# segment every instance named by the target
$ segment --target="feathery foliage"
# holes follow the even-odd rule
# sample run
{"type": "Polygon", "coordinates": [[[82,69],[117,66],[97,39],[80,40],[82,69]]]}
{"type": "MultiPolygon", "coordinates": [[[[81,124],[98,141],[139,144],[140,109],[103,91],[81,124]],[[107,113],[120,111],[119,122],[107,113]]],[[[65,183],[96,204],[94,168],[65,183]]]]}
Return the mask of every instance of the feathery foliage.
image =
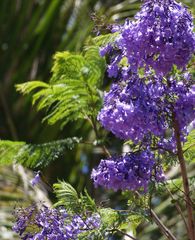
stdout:
{"type": "Polygon", "coordinates": [[[44,119],[48,121],[49,124],[53,124],[60,120],[61,120],[63,127],[67,122],[92,116],[95,117],[100,109],[101,104],[101,100],[98,88],[102,80],[105,68],[105,61],[99,55],[98,47],[89,47],[85,49],[84,55],[80,54],[72,54],[68,52],[58,52],[54,58],[54,64],[52,70],[52,76],[50,81],[48,84],[38,81],[29,82],[17,85],[17,90],[24,94],[28,94],[36,90],[32,97],[32,102],[33,104],[37,103],[37,110],[47,109],[47,113],[44,119]]]}
{"type": "Polygon", "coordinates": [[[22,164],[24,166],[35,169],[39,168],[39,169],[46,166],[53,161],[59,158],[60,155],[64,154],[65,150],[74,148],[76,144],[77,144],[82,140],[76,137],[72,137],[74,138],[69,138],[65,139],[42,144],[27,144],[24,142],[17,142],[2,140],[0,142],[0,164],[8,164],[13,163],[13,162],[22,164]]]}
{"type": "Polygon", "coordinates": [[[140,223],[143,219],[143,215],[134,213],[130,210],[124,211],[117,210],[110,208],[105,208],[97,207],[95,202],[89,195],[85,188],[84,194],[78,194],[76,190],[69,184],[63,181],[59,181],[59,182],[53,185],[55,194],[56,194],[58,200],[54,206],[63,206],[71,213],[76,214],[80,214],[92,212],[99,214],[101,218],[101,227],[97,230],[93,230],[89,232],[81,234],[79,239],[83,239],[93,237],[92,239],[102,240],[107,238],[107,237],[115,232],[123,230],[125,231],[136,228],[140,223]]]}
{"type": "Polygon", "coordinates": [[[71,210],[75,210],[73,211],[77,212],[79,208],[79,197],[75,189],[69,184],[63,181],[59,181],[59,182],[54,184],[53,187],[54,187],[54,191],[58,200],[59,201],[55,203],[55,206],[64,206],[66,210],[70,211],[71,210]]]}
{"type": "Polygon", "coordinates": [[[1,140],[0,143],[0,164],[2,165],[11,164],[13,162],[13,158],[17,155],[18,151],[25,145],[25,142],[15,142],[7,140],[1,140]]]}
{"type": "Polygon", "coordinates": [[[185,158],[189,163],[195,163],[195,130],[192,130],[188,136],[187,138],[187,142],[185,143],[183,148],[184,152],[185,158]]]}
{"type": "Polygon", "coordinates": [[[114,33],[110,33],[103,35],[98,36],[93,39],[93,41],[96,46],[101,46],[99,47],[104,46],[105,46],[110,43],[113,43],[117,37],[118,36],[118,32],[114,33]]]}
{"type": "Polygon", "coordinates": [[[76,213],[80,212],[93,211],[91,212],[98,210],[94,201],[89,195],[86,189],[85,189],[83,194],[78,194],[77,192],[70,184],[63,181],[59,181],[59,182],[54,184],[53,187],[54,187],[54,191],[58,200],[55,204],[55,206],[63,206],[68,210],[76,213]]]}

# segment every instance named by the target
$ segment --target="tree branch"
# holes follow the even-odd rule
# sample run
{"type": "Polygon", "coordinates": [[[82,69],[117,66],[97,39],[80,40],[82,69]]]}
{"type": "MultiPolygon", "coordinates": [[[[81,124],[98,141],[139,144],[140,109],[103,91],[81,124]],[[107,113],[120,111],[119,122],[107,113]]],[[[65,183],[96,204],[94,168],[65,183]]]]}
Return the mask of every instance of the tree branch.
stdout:
{"type": "MultiPolygon", "coordinates": [[[[91,124],[95,133],[97,139],[99,139],[99,136],[97,128],[96,123],[92,117],[90,120],[90,122],[91,124]]],[[[110,152],[108,150],[105,145],[102,144],[101,147],[105,155],[110,158],[111,156],[110,152]]]]}
{"type": "Polygon", "coordinates": [[[158,217],[155,212],[151,209],[151,213],[152,217],[155,222],[159,227],[162,232],[167,238],[167,239],[172,240],[177,240],[175,237],[170,231],[162,222],[158,217]]]}
{"type": "Polygon", "coordinates": [[[181,139],[179,126],[178,119],[177,121],[174,111],[173,113],[173,124],[175,135],[176,142],[177,148],[177,156],[179,160],[182,178],[183,180],[183,185],[185,194],[184,195],[186,202],[186,207],[188,215],[188,226],[189,232],[188,230],[189,239],[191,240],[195,240],[195,227],[193,213],[193,208],[191,204],[190,192],[189,183],[188,179],[186,166],[184,157],[181,143],[181,139]]]}
{"type": "MultiPolygon", "coordinates": [[[[177,203],[179,202],[175,202],[175,204],[174,204],[179,214],[180,214],[183,221],[185,225],[186,229],[188,232],[189,235],[189,231],[187,223],[184,216],[181,208],[179,204],[177,203]]],[[[169,189],[168,188],[167,186],[166,188],[172,200],[176,201],[173,195],[169,189]]]]}

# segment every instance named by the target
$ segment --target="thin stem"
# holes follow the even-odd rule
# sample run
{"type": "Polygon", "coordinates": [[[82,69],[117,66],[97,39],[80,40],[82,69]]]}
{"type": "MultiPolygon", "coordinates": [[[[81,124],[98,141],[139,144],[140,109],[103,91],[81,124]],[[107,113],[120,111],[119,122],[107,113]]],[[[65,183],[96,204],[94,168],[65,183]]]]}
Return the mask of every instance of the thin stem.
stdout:
{"type": "Polygon", "coordinates": [[[132,240],[138,240],[136,238],[130,235],[129,234],[118,229],[113,229],[109,231],[113,232],[117,232],[121,234],[122,235],[126,236],[132,240]]]}
{"type": "MultiPolygon", "coordinates": [[[[185,225],[186,229],[188,232],[189,235],[189,231],[187,223],[183,214],[182,210],[180,206],[177,202],[174,203],[176,204],[174,204],[178,212],[181,216],[181,218],[182,218],[185,225]]],[[[172,199],[172,200],[176,201],[174,197],[170,190],[169,190],[167,186],[166,188],[169,194],[172,199]]]]}
{"type": "Polygon", "coordinates": [[[157,224],[162,232],[167,238],[167,239],[172,240],[177,240],[175,237],[170,231],[162,222],[158,217],[155,212],[151,209],[151,215],[156,224],[157,224]]]}
{"type": "Polygon", "coordinates": [[[195,143],[194,143],[192,144],[188,147],[188,148],[183,151],[183,153],[187,152],[189,149],[195,146],[195,143]]]}
{"type": "MultiPolygon", "coordinates": [[[[93,128],[97,139],[99,139],[99,136],[97,128],[96,122],[93,118],[89,119],[92,120],[90,122],[93,128]]],[[[110,152],[108,150],[105,145],[101,145],[101,147],[105,155],[110,158],[111,156],[110,152]]]]}
{"type": "MultiPolygon", "coordinates": [[[[179,191],[185,195],[185,192],[181,189],[175,184],[173,182],[174,187],[179,191]]],[[[188,204],[190,204],[193,208],[193,202],[190,198],[190,202],[188,202],[188,204]]],[[[178,194],[180,193],[175,193],[177,196],[181,198],[182,197],[178,194]]],[[[186,202],[187,203],[187,202],[186,199],[182,199],[186,202]]]]}
{"type": "Polygon", "coordinates": [[[195,240],[195,231],[194,227],[195,227],[193,215],[193,208],[191,205],[190,191],[188,178],[187,173],[187,171],[184,157],[182,148],[180,132],[179,128],[179,124],[177,120],[174,111],[173,114],[173,124],[175,135],[176,142],[177,146],[177,155],[179,160],[181,171],[181,173],[183,181],[183,185],[185,194],[184,196],[186,201],[186,205],[188,216],[188,226],[189,232],[188,230],[189,239],[191,240],[195,240]]]}
{"type": "Polygon", "coordinates": [[[164,151],[168,152],[172,155],[175,155],[174,152],[168,149],[158,146],[156,147],[151,147],[152,150],[156,150],[160,149],[164,151]]]}
{"type": "MultiPolygon", "coordinates": [[[[157,225],[161,231],[167,238],[167,239],[172,240],[177,240],[176,238],[170,231],[163,223],[158,217],[155,212],[151,209],[150,210],[151,216],[154,221],[157,225]]],[[[139,192],[136,192],[137,196],[141,197],[139,196],[141,196],[139,192]]]]}

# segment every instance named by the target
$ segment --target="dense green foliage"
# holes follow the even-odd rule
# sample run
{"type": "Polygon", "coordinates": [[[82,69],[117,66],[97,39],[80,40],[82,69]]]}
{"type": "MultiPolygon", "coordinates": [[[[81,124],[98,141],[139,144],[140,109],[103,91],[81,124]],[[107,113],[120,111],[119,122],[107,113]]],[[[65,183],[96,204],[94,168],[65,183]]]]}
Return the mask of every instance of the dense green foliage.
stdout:
{"type": "Polygon", "coordinates": [[[49,84],[37,81],[24,83],[24,84],[17,85],[17,89],[24,94],[28,94],[35,90],[37,91],[33,95],[33,104],[37,102],[37,110],[47,109],[47,116],[43,119],[48,121],[49,124],[54,124],[58,121],[61,120],[63,127],[67,122],[79,119],[91,118],[96,118],[96,117],[101,105],[101,100],[98,88],[101,84],[103,78],[105,66],[104,60],[99,55],[98,48],[94,47],[91,47],[85,50],[84,56],[77,54],[71,54],[68,52],[60,52],[55,55],[54,65],[52,69],[53,74],[49,83],[49,84]]]}
{"type": "Polygon", "coordinates": [[[0,143],[0,164],[7,165],[5,164],[15,163],[19,163],[26,167],[28,167],[32,169],[40,169],[47,166],[48,164],[57,159],[62,155],[63,155],[66,149],[73,149],[75,145],[79,143],[81,139],[75,137],[73,138],[69,138],[65,139],[42,144],[27,144],[24,142],[8,141],[4,140],[6,141],[1,140],[0,143]]]}

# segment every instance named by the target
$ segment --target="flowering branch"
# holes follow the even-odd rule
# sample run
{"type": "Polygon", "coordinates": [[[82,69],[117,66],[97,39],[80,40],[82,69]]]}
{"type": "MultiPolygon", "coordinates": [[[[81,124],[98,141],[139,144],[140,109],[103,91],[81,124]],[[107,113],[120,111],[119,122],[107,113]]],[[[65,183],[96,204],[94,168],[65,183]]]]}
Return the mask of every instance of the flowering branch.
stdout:
{"type": "MultiPolygon", "coordinates": [[[[79,81],[69,81],[64,74],[64,69],[69,69],[69,64],[61,71],[56,71],[62,68],[60,62],[53,67],[54,79],[60,79],[60,88],[58,83],[56,89],[60,89],[63,81],[63,91],[57,91],[57,105],[53,106],[54,99],[50,97],[49,106],[55,109],[50,120],[55,123],[62,112],[65,118],[75,120],[81,118],[88,119],[94,131],[95,138],[99,141],[101,137],[97,121],[107,130],[111,132],[117,137],[126,141],[131,140],[131,148],[128,153],[113,157],[102,141],[98,144],[102,149],[107,159],[101,159],[99,166],[92,170],[91,178],[93,179],[95,186],[102,186],[108,189],[126,191],[130,191],[141,199],[144,194],[151,199],[153,190],[149,188],[152,183],[165,182],[162,160],[169,152],[169,157],[177,156],[179,160],[184,189],[184,201],[186,205],[188,216],[187,222],[178,203],[176,207],[185,224],[189,240],[195,240],[193,210],[187,173],[182,146],[188,133],[187,126],[194,121],[195,117],[194,107],[195,93],[190,74],[186,72],[187,65],[195,51],[195,34],[193,30],[193,19],[187,8],[173,0],[145,0],[140,11],[136,14],[134,22],[127,19],[123,25],[115,25],[110,29],[112,33],[117,33],[117,38],[102,44],[100,51],[102,57],[109,53],[107,70],[109,78],[115,78],[109,91],[104,96],[104,105],[96,117],[97,109],[100,104],[98,91],[99,81],[104,73],[105,59],[100,58],[97,47],[98,61],[92,61],[93,56],[91,51],[87,55],[75,57],[79,63],[75,74],[70,71],[70,75],[74,75],[71,79],[77,79],[79,75],[79,81]],[[67,95],[72,97],[59,101],[59,94],[67,95]],[[85,91],[80,91],[81,86],[72,83],[81,83],[85,91]],[[77,103],[82,114],[77,114],[77,103]],[[55,112],[60,105],[62,110],[55,112]],[[93,78],[97,70],[97,77],[93,78]],[[69,106],[69,101],[74,103],[69,106]]],[[[88,194],[79,201],[78,193],[70,186],[65,184],[63,189],[57,192],[59,199],[58,205],[67,206],[67,211],[72,210],[81,213],[81,215],[69,213],[64,209],[50,209],[44,206],[33,216],[33,224],[40,227],[41,232],[36,234],[33,238],[40,239],[46,238],[51,240],[58,232],[57,239],[75,239],[81,234],[86,234],[93,229],[95,233],[103,231],[103,238],[105,232],[117,233],[133,240],[138,239],[119,229],[110,227],[117,222],[121,223],[122,219],[110,217],[108,208],[101,215],[92,212],[97,207],[94,201],[88,194]]],[[[14,230],[25,238],[31,239],[31,235],[24,235],[26,230],[26,222],[35,210],[34,208],[28,208],[20,215],[14,230]]],[[[178,240],[164,224],[150,206],[151,202],[147,205],[151,213],[151,217],[167,240],[178,240]]],[[[39,173],[32,182],[33,186],[42,179],[39,173]]],[[[41,85],[29,85],[27,93],[41,85]]],[[[45,95],[40,95],[42,100],[38,104],[45,106],[45,95]]],[[[94,158],[89,164],[89,169],[94,168],[94,158]]],[[[65,53],[57,56],[64,59],[68,61],[65,53]]],[[[136,208],[144,206],[135,201],[136,208]]],[[[145,212],[137,212],[144,218],[145,212]]],[[[174,199],[173,194],[169,191],[170,196],[174,199]]],[[[34,101],[38,99],[36,93],[34,101]]],[[[134,198],[129,199],[133,202],[134,198]]]]}

